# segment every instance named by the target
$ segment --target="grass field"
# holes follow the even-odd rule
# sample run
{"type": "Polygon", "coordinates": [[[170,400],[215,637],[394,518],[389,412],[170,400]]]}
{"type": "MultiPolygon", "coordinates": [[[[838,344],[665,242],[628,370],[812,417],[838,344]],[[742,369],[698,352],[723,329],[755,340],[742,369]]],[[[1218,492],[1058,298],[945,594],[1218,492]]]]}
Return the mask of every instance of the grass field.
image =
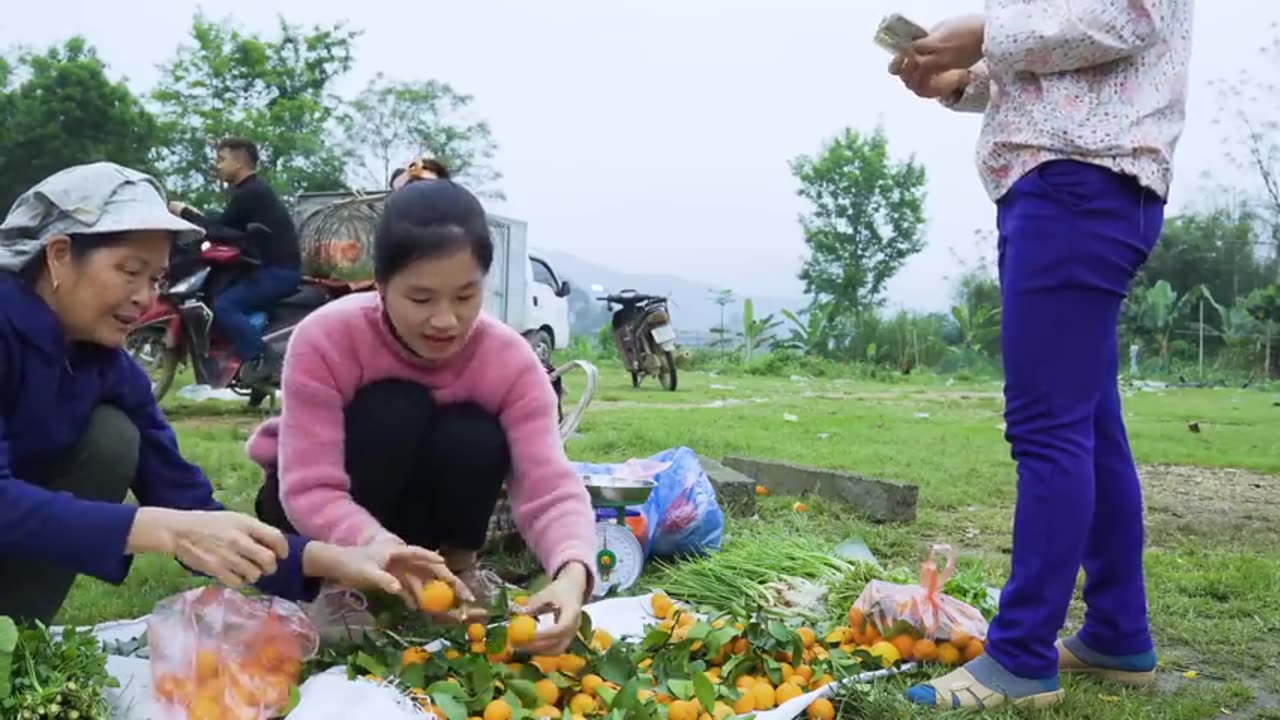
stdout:
{"type": "MultiPolygon", "coordinates": [[[[961,548],[967,558],[982,559],[997,586],[1007,572],[1014,472],[1002,434],[999,385],[952,385],[927,375],[886,384],[682,374],[680,392],[667,394],[653,385],[634,391],[621,373],[605,372],[601,390],[568,450],[576,460],[619,461],[683,444],[711,457],[739,454],[842,468],[919,484],[921,509],[914,524],[867,525],[849,517],[847,509],[814,499],[805,515],[793,513],[787,498],[766,498],[757,518],[732,518],[728,530],[729,543],[736,523],[804,531],[835,541],[861,534],[884,563],[914,567],[930,542],[947,541],[961,548]]],[[[1068,702],[1041,717],[1178,719],[1226,716],[1280,718],[1280,410],[1275,395],[1251,390],[1214,389],[1132,393],[1126,400],[1131,439],[1147,485],[1149,545],[1147,567],[1150,607],[1164,670],[1158,691],[1139,692],[1083,681],[1068,682],[1068,702]],[[1188,422],[1199,421],[1200,433],[1190,432],[1188,422]]],[[[173,403],[167,406],[187,456],[207,469],[225,503],[249,511],[260,478],[241,448],[259,417],[233,403],[173,403]]],[[[144,557],[121,589],[81,579],[58,620],[84,624],[144,614],[162,597],[196,583],[171,561],[144,557]]],[[[908,717],[910,711],[888,690],[865,716],[908,717]]],[[[1082,608],[1076,602],[1069,622],[1078,624],[1082,608]]]]}

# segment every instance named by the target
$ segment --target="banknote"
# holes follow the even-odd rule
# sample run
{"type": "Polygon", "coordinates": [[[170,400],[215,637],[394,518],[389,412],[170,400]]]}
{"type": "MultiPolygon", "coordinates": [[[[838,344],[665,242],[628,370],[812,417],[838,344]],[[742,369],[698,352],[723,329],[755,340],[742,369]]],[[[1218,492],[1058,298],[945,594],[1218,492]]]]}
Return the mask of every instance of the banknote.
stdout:
{"type": "Polygon", "coordinates": [[[882,19],[874,37],[874,42],[892,54],[903,54],[909,50],[912,42],[927,36],[928,30],[898,14],[894,14],[882,19]]]}

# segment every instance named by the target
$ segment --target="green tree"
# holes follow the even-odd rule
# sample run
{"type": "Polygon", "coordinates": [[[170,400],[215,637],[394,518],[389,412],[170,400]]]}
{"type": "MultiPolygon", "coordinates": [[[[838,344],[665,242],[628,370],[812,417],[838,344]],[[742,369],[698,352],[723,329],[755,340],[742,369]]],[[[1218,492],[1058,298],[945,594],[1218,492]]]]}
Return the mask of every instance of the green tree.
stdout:
{"type": "Polygon", "coordinates": [[[1263,287],[1274,281],[1277,272],[1260,252],[1265,244],[1258,231],[1264,230],[1255,212],[1245,207],[1217,207],[1205,212],[1191,213],[1167,219],[1160,240],[1134,283],[1139,290],[1151,286],[1158,280],[1167,280],[1176,292],[1184,293],[1198,286],[1205,286],[1212,296],[1229,305],[1246,296],[1256,288],[1263,287]]]}
{"type": "Polygon", "coordinates": [[[42,52],[24,52],[11,63],[0,58],[0,203],[6,210],[19,195],[46,176],[71,165],[105,160],[146,171],[153,171],[151,157],[158,140],[157,122],[123,82],[113,81],[106,74],[107,67],[83,37],[76,37],[42,52]]]}
{"type": "Polygon", "coordinates": [[[459,92],[447,83],[436,80],[400,83],[392,83],[379,73],[352,102],[343,119],[346,139],[351,146],[351,156],[360,158],[358,170],[352,180],[374,188],[385,187],[394,168],[402,166],[413,155],[429,152],[446,165],[452,173],[479,194],[498,199],[506,198],[496,186],[503,175],[491,166],[497,147],[487,122],[469,118],[473,97],[459,92]]]}
{"type": "Polygon", "coordinates": [[[868,137],[848,128],[813,156],[800,156],[791,163],[791,171],[799,183],[798,194],[813,206],[800,219],[809,253],[800,274],[807,293],[834,303],[837,315],[847,315],[879,306],[883,300],[885,286],[909,258],[923,248],[925,169],[912,159],[897,163],[889,157],[887,138],[880,127],[868,137]]]}
{"type": "Polygon", "coordinates": [[[193,44],[180,46],[174,58],[162,66],[162,78],[152,96],[163,119],[167,142],[159,160],[171,187],[184,201],[200,207],[221,204],[221,187],[211,171],[214,143],[229,135],[245,136],[258,144],[262,156],[261,171],[264,178],[286,197],[304,191],[335,190],[345,187],[346,159],[333,135],[343,103],[334,92],[334,83],[353,66],[353,42],[359,34],[340,24],[305,29],[280,20],[279,36],[269,39],[237,29],[229,21],[213,22],[197,13],[190,29],[193,44]]]}

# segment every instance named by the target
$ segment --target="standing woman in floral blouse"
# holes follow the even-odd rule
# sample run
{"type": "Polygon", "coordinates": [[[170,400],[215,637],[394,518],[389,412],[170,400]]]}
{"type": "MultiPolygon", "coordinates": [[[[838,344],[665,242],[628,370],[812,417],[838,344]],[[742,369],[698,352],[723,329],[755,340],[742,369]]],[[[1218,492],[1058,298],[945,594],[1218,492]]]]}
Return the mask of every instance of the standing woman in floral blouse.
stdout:
{"type": "Polygon", "coordinates": [[[1118,318],[1129,284],[1154,247],[1161,231],[1175,145],[1183,129],[1193,0],[986,0],[986,13],[946,20],[890,67],[913,92],[959,110],[985,113],[977,154],[980,174],[997,208],[1007,432],[1018,474],[1011,573],[990,631],[986,654],[943,677],[907,690],[910,701],[929,706],[989,709],[1005,703],[1042,708],[1062,700],[1059,672],[1081,672],[1136,686],[1153,683],[1156,664],[1143,581],[1143,510],[1140,484],[1126,436],[1118,390],[1118,318]],[[1078,634],[1058,642],[1081,565],[1085,571],[1086,622],[1078,634]]]}

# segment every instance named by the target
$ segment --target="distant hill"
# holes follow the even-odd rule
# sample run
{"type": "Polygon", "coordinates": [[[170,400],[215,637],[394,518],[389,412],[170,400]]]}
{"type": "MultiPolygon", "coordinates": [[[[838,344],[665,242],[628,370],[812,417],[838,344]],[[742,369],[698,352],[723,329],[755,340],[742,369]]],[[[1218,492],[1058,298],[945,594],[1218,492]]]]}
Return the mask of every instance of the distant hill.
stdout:
{"type": "MultiPolygon", "coordinates": [[[[705,283],[670,275],[653,275],[625,272],[586,261],[568,253],[540,249],[536,251],[551,263],[557,273],[570,282],[573,290],[570,301],[574,334],[594,333],[608,318],[602,304],[594,301],[590,287],[596,283],[612,293],[628,288],[644,293],[670,296],[673,323],[683,335],[697,334],[706,335],[720,323],[720,308],[712,302],[712,293],[720,288],[705,283]]],[[[780,312],[782,308],[797,311],[807,305],[807,298],[763,297],[751,296],[757,316],[780,312]]],[[[735,303],[726,308],[726,325],[735,332],[741,328],[742,301],[747,297],[739,295],[735,303]]]]}

